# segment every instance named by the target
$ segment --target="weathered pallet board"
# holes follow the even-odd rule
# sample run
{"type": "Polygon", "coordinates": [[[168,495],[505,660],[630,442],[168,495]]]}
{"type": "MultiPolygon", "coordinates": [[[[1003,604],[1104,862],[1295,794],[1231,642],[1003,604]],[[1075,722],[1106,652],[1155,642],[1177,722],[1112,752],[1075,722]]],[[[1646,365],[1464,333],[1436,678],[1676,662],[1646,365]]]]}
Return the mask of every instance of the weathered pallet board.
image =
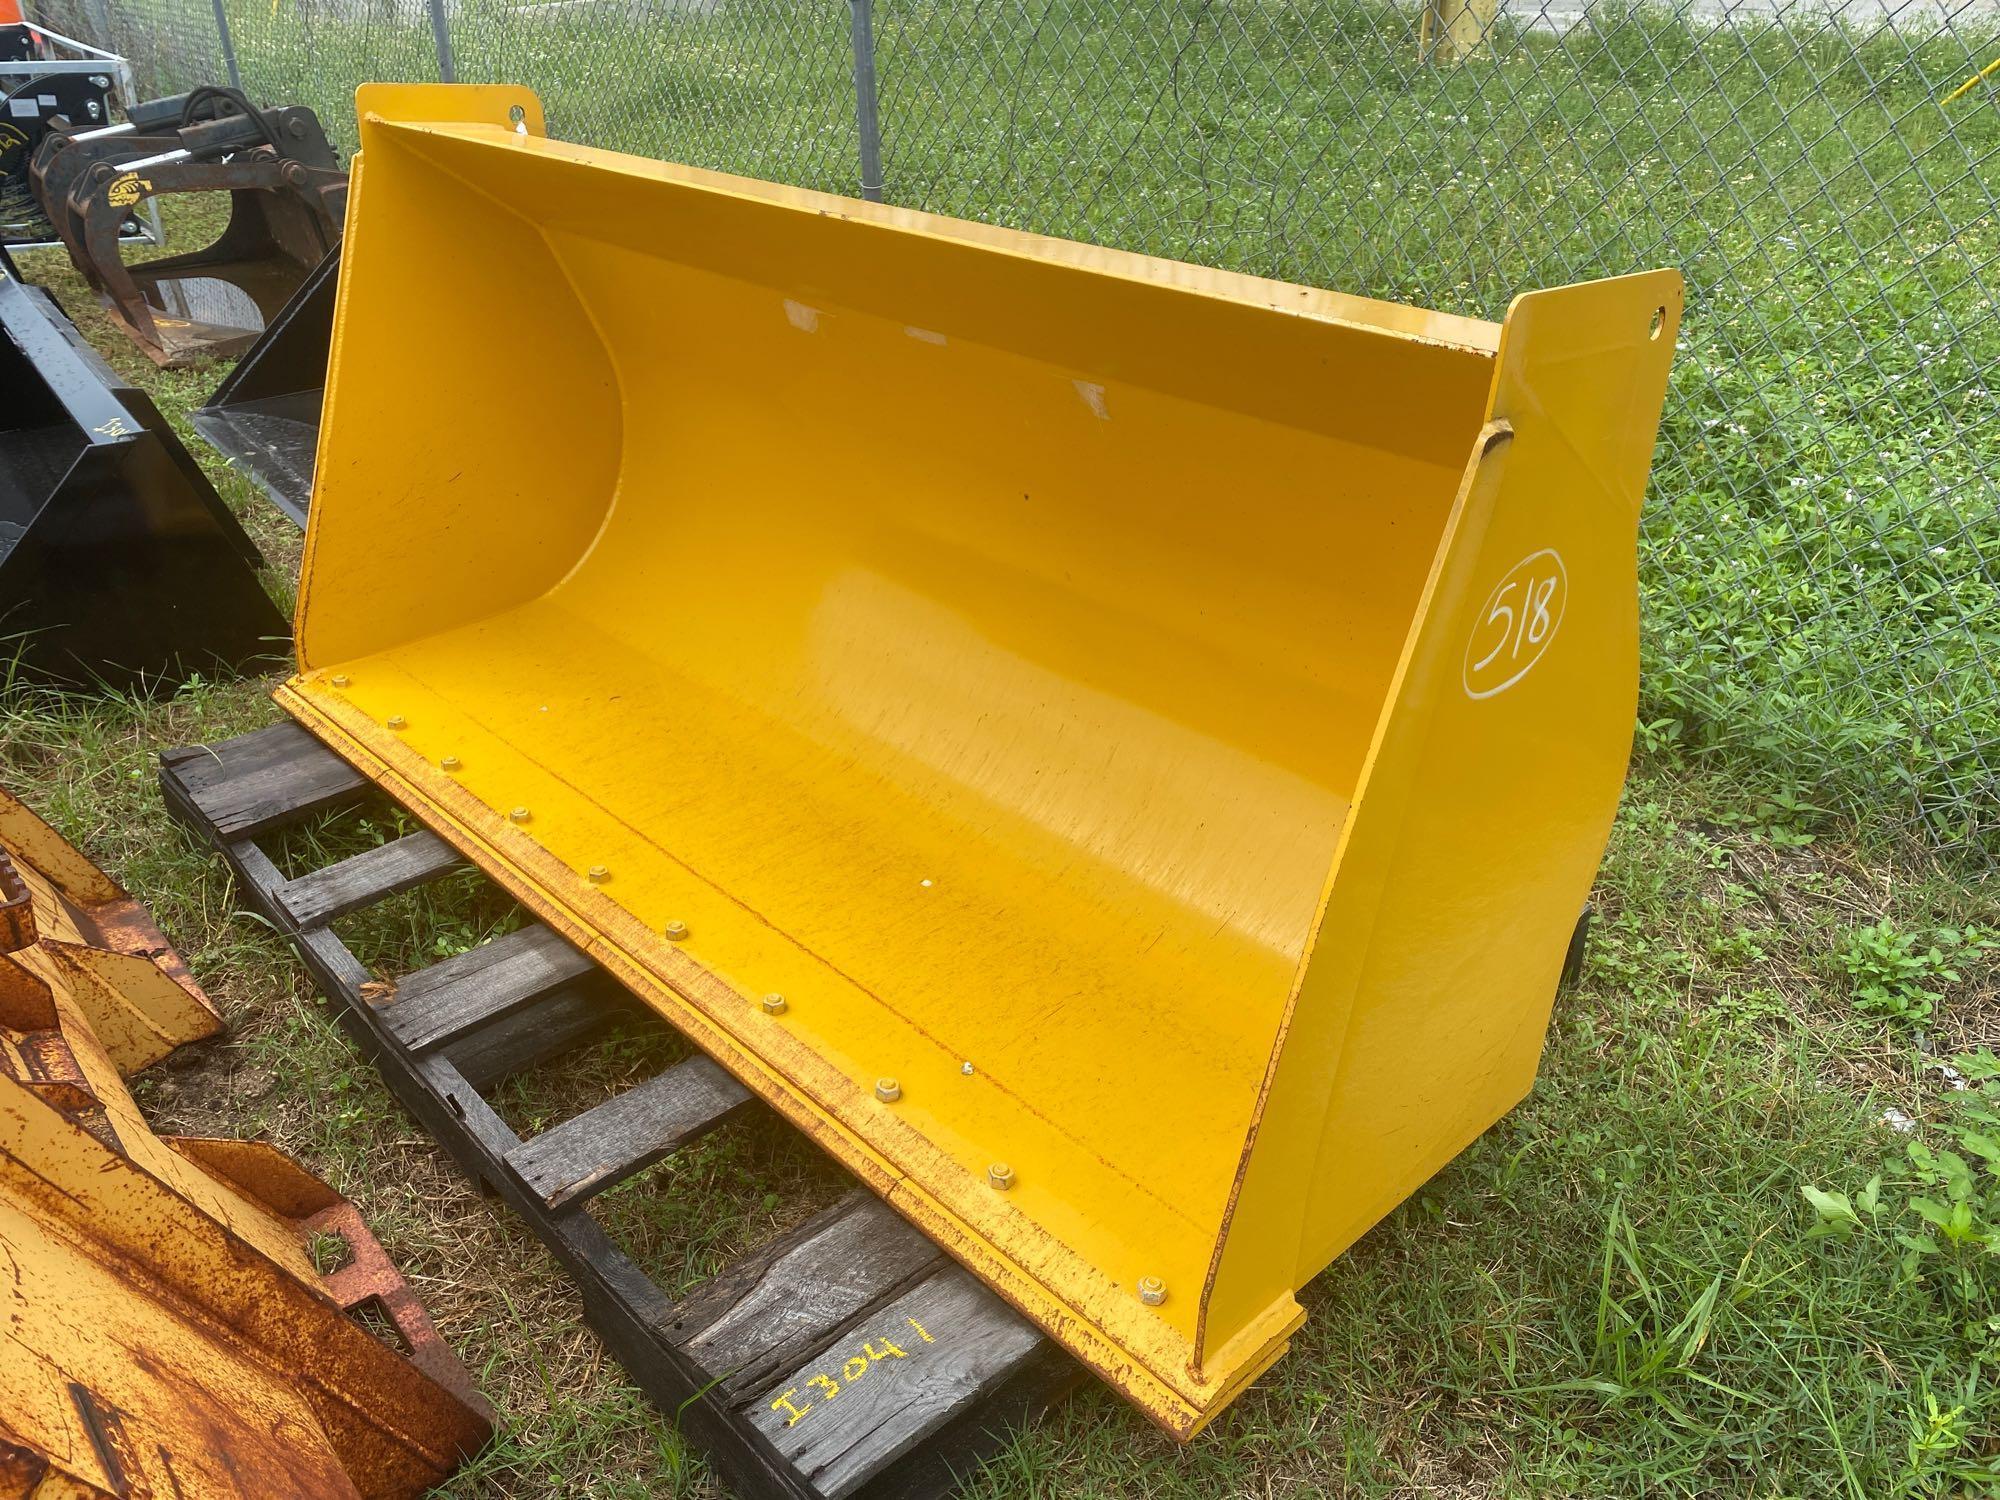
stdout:
{"type": "Polygon", "coordinates": [[[745,1500],[929,1500],[948,1495],[1016,1428],[1058,1398],[1079,1378],[1075,1363],[904,1220],[860,1189],[674,1302],[589,1217],[587,1201],[755,1106],[741,1085],[700,1054],[524,1141],[483,1096],[506,1076],[559,1058],[617,1016],[639,1013],[610,978],[550,930],[534,923],[465,954],[391,981],[369,973],[329,924],[463,866],[456,853],[429,833],[417,833],[288,880],[257,840],[315,812],[379,794],[303,729],[288,725],[162,756],[161,786],[170,810],[221,851],[253,906],[286,933],[314,979],[401,1102],[463,1169],[529,1223],[578,1286],[591,1324],[654,1403],[677,1420],[745,1500]]]}
{"type": "Polygon", "coordinates": [[[382,1024],[406,1049],[418,1053],[454,1040],[510,1014],[589,974],[595,966],[550,929],[532,924],[398,981],[390,1003],[379,1006],[382,1024]]]}
{"type": "Polygon", "coordinates": [[[169,752],[171,765],[163,757],[163,776],[170,773],[191,799],[197,799],[201,817],[216,839],[228,842],[252,837],[320,810],[359,800],[370,788],[365,777],[330,753],[311,754],[324,748],[298,725],[284,724],[258,734],[240,737],[212,747],[195,747],[169,752]]]}
{"type": "Polygon", "coordinates": [[[706,1057],[694,1057],[533,1138],[507,1157],[508,1166],[551,1210],[564,1208],[630,1177],[726,1121],[752,1098],[747,1091],[706,1057]]]}
{"type": "Polygon", "coordinates": [[[400,892],[425,884],[464,863],[455,851],[431,833],[418,831],[285,883],[273,895],[293,924],[302,928],[318,927],[400,892]]]}

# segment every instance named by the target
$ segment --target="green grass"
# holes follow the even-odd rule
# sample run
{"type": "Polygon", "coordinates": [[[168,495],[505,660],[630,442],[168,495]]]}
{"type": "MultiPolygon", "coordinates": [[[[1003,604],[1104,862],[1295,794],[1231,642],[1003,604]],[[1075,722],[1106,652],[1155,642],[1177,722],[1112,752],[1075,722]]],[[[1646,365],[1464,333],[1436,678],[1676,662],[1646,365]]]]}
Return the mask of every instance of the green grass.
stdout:
{"type": "MultiPolygon", "coordinates": [[[[1900,816],[1920,794],[1941,810],[1989,785],[1994,699],[1974,690],[1993,626],[1994,522],[1941,534],[1928,480],[1865,485],[1851,502],[1839,466],[1919,454],[1961,508],[1989,481],[1974,428],[1999,333],[1974,281],[1996,231],[1963,184],[1892,182],[1882,198],[1818,191],[1809,158],[1751,144],[1780,121],[1843,118],[1878,152],[1947,154],[1925,80],[1845,41],[1796,62],[1778,37],[1731,42],[1767,70],[1766,96],[1733,82],[1735,126],[1671,100],[1692,82],[1634,81],[1625,111],[1586,108],[1563,70],[1589,71],[1601,99],[1648,46],[1690,67],[1687,35],[1644,19],[1561,64],[1534,38],[1487,69],[1522,97],[1481,101],[1479,74],[1398,78],[1342,106],[1386,13],[1239,6],[1216,12],[1243,76],[1223,88],[1212,53],[1187,53],[1181,98],[1159,104],[1124,79],[1160,79],[1185,32],[1166,27],[1137,61],[1097,9],[1058,3],[1041,31],[998,33],[1042,13],[942,4],[928,42],[885,6],[886,86],[892,189],[937,205],[1436,303],[1494,311],[1508,288],[1657,257],[1688,265],[1697,286],[1649,525],[1647,725],[1598,891],[1599,924],[1581,985],[1560,1000],[1535,1094],[1306,1289],[1309,1320],[1290,1355],[1192,1446],[1176,1448],[1105,1392],[1089,1389],[986,1466],[978,1497],[1300,1496],[1999,1496],[2000,1122],[1995,886],[1905,840],[1900,816]],[[1911,307],[1885,306],[1849,235],[1916,234],[1966,340],[1918,350],[1911,307]],[[1896,376],[1957,390],[1928,431],[1896,412],[1896,376]],[[1501,209],[1526,195],[1566,233],[1543,245],[1501,209]],[[918,128],[929,96],[953,98],[956,138],[918,128]],[[1705,178],[1694,142],[1741,128],[1705,178]]],[[[158,1128],[264,1135],[356,1199],[505,1416],[497,1443],[446,1488],[454,1497],[703,1495],[715,1489],[698,1458],[603,1354],[545,1251],[454,1175],[335,1027],[278,938],[240,908],[217,863],[168,821],[152,784],[154,753],[275,721],[265,682],[197,684],[165,701],[0,697],[4,778],[149,901],[229,1016],[231,1035],[143,1076],[138,1093],[158,1128]]],[[[737,6],[694,21],[651,70],[641,118],[616,113],[601,82],[597,139],[843,186],[839,26],[816,21],[806,90],[792,89],[773,9],[737,6]]],[[[726,1129],[599,1204],[600,1217],[672,1289],[689,1285],[837,1191],[837,1177],[792,1134],[766,1121],[726,1129]]],[[[385,974],[465,949],[520,917],[469,876],[356,917],[342,931],[385,974]]],[[[674,1053],[629,1031],[613,1033],[575,1067],[507,1084],[499,1106],[525,1130],[607,1095],[674,1053]]],[[[155,373],[100,319],[55,257],[27,267],[56,286],[95,342],[180,421],[220,372],[155,373]]],[[[270,553],[273,590],[289,598],[297,535],[200,446],[194,449],[270,553]]],[[[394,827],[347,814],[296,831],[284,855],[301,863],[361,847],[394,827]]],[[[1991,108],[1963,116],[1958,152],[1990,150],[1991,108]]],[[[604,31],[565,30],[570,67],[604,31]]],[[[1820,172],[1857,159],[1835,142],[1820,172]]]]}
{"type": "Polygon", "coordinates": [[[1491,57],[1455,70],[1420,66],[1409,33],[1412,11],[1363,1],[1132,7],[1090,0],[881,7],[887,180],[891,199],[1058,234],[1496,318],[1520,290],[1663,265],[1680,268],[1691,288],[1645,523],[1645,716],[1693,746],[1760,761],[1765,775],[1813,798],[1922,811],[1940,835],[1994,840],[2000,765],[2000,541],[1992,435],[2000,330],[1990,298],[2000,237],[1988,186],[2000,125],[1990,94],[1945,110],[1936,99],[2000,48],[1989,37],[1861,36],[1802,12],[1789,29],[1745,21],[1705,34],[1655,11],[1600,4],[1590,34],[1509,33],[1491,57]]]}

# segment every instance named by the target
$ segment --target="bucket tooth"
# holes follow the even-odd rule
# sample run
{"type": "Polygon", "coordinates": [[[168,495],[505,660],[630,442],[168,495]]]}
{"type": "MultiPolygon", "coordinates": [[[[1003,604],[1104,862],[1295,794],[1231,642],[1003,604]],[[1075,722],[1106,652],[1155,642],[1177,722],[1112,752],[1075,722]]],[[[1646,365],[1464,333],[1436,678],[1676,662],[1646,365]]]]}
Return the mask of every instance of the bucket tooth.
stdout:
{"type": "Polygon", "coordinates": [[[1637,687],[1636,531],[1683,295],[1670,270],[1523,294],[1498,324],[944,219],[547,140],[535,96],[515,88],[369,85],[358,96],[364,159],[348,215],[287,708],[1171,1432],[1190,1436],[1277,1358],[1302,1318],[1296,1290],[1522,1097],[1534,1076],[1564,954],[1607,838],[1631,746],[1637,687]]]}

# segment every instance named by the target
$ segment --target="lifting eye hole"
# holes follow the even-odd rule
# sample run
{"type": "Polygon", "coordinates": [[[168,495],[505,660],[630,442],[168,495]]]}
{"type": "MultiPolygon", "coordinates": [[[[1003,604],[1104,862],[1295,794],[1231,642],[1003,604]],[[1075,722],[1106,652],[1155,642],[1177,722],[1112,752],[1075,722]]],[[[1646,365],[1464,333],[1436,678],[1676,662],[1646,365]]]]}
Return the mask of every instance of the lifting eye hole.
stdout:
{"type": "Polygon", "coordinates": [[[509,107],[508,118],[517,131],[525,132],[525,108],[517,103],[509,107]]]}
{"type": "Polygon", "coordinates": [[[1656,308],[1652,316],[1649,327],[1649,339],[1656,340],[1660,337],[1666,323],[1667,311],[1664,305],[1656,308]]]}

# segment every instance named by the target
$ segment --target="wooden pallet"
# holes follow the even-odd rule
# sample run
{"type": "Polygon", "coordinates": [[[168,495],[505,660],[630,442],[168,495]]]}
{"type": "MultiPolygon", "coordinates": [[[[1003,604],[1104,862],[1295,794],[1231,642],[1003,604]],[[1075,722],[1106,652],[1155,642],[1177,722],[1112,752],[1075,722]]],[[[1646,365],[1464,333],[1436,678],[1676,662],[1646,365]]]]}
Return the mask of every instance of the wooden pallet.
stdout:
{"type": "Polygon", "coordinates": [[[607,976],[552,931],[536,923],[415,973],[387,980],[366,970],[329,925],[341,917],[464,867],[456,852],[429,832],[415,832],[297,878],[285,878],[258,840],[313,813],[381,795],[359,774],[296,725],[285,724],[213,745],[164,754],[160,782],[170,810],[220,849],[254,907],[281,929],[398,1099],[471,1177],[507,1203],[552,1251],[580,1290],[588,1319],[648,1398],[680,1424],[745,1500],[945,1496],[1015,1427],[1060,1397],[1079,1373],[1067,1356],[901,1218],[861,1189],[725,1270],[676,1304],[638,1268],[586,1211],[586,1202],[754,1105],[737,1082],[700,1054],[527,1140],[518,1137],[483,1096],[504,1078],[570,1052],[612,1018],[638,1010],[607,976]]]}

